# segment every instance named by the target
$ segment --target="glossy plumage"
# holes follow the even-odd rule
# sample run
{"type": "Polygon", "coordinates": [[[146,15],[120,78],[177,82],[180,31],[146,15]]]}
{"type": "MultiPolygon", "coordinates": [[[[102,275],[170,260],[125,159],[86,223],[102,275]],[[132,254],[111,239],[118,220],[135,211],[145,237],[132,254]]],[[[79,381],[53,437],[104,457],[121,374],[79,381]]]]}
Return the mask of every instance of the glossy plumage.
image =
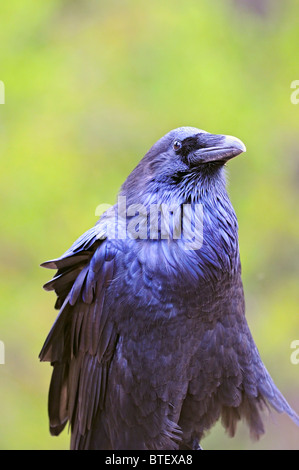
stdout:
{"type": "Polygon", "coordinates": [[[111,226],[117,224],[111,215],[119,214],[119,205],[101,217],[97,224],[76,241],[64,255],[42,265],[57,270],[55,277],[44,287],[48,290],[54,289],[57,295],[56,306],[60,311],[40,354],[41,360],[51,362],[54,368],[49,393],[49,413],[51,434],[58,435],[69,420],[71,427],[71,449],[196,449],[202,436],[219,418],[232,437],[239,419],[246,419],[252,436],[257,437],[264,432],[261,411],[269,405],[281,412],[287,412],[298,425],[299,419],[274,384],[261,359],[247,325],[239,255],[237,219],[226,191],[224,165],[229,159],[245,150],[244,145],[236,139],[213,135],[194,128],[179,128],[168,133],[151,148],[122,186],[120,196],[125,197],[127,206],[140,203],[148,210],[152,204],[182,207],[187,204],[190,211],[200,203],[203,209],[203,230],[202,247],[186,250],[186,234],[176,239],[169,228],[168,239],[163,239],[158,228],[154,239],[119,236],[137,216],[123,218],[115,236],[111,237],[111,226]]]}

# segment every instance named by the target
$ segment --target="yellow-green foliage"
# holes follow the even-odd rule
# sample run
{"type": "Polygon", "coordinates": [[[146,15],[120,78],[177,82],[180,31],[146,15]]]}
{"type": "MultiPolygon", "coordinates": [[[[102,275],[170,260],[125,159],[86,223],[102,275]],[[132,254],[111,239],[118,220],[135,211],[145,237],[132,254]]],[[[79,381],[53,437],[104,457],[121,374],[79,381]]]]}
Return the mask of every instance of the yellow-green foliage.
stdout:
{"type": "MultiPolygon", "coordinates": [[[[269,6],[263,12],[253,9],[257,1],[159,0],[79,0],[23,1],[11,0],[0,5],[0,79],[5,85],[5,104],[0,105],[0,171],[1,231],[0,340],[5,344],[5,364],[0,366],[0,449],[68,449],[69,436],[67,430],[58,438],[49,437],[47,417],[47,393],[51,367],[38,361],[38,353],[55,318],[53,294],[44,293],[41,286],[53,273],[39,268],[39,263],[63,253],[78,236],[96,222],[95,209],[100,203],[113,203],[120,185],[152,143],[171,129],[183,125],[195,126],[212,132],[236,135],[245,142],[248,152],[229,163],[228,174],[230,195],[239,219],[241,255],[249,324],[266,365],[278,385],[299,413],[299,367],[290,363],[290,342],[299,338],[299,226],[298,207],[299,185],[299,147],[298,140],[299,106],[291,103],[291,82],[298,79],[299,3],[292,1],[259,2],[269,6]]],[[[298,448],[299,432],[289,419],[275,416],[275,425],[270,419],[267,423],[268,434],[255,448],[298,448]]],[[[204,448],[253,448],[246,429],[241,426],[236,439],[229,440],[218,425],[202,443],[204,448]]]]}

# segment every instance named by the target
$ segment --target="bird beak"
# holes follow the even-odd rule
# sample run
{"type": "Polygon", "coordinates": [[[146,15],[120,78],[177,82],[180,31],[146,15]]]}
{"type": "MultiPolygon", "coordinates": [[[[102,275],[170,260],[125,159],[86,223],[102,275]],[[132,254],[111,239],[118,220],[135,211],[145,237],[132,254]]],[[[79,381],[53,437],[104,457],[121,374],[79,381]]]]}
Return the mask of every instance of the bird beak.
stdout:
{"type": "Polygon", "coordinates": [[[218,161],[225,162],[238,155],[246,151],[246,147],[242,141],[236,137],[224,135],[215,135],[207,133],[199,135],[199,145],[203,147],[195,152],[196,159],[196,163],[205,163],[209,162],[218,161]]]}

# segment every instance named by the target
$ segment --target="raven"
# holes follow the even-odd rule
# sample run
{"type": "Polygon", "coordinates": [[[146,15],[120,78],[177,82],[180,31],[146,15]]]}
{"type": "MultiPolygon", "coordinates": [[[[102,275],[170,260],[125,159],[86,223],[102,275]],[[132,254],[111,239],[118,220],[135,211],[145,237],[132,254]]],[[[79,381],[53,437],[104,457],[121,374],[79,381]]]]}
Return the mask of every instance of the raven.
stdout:
{"type": "Polygon", "coordinates": [[[219,419],[230,436],[234,436],[238,420],[245,419],[252,437],[257,438],[264,432],[261,412],[270,405],[279,412],[286,412],[298,426],[299,418],[274,384],[260,357],[246,320],[239,251],[237,219],[226,190],[225,166],[228,161],[246,150],[245,145],[236,137],[214,134],[192,127],[182,127],[171,131],[155,143],[128,177],[121,188],[118,202],[104,213],[94,227],[87,231],[59,258],[43,263],[43,267],[57,269],[57,274],[44,287],[57,293],[56,307],[60,311],[40,353],[40,360],[51,362],[53,369],[49,392],[48,408],[51,434],[58,435],[69,421],[71,430],[71,449],[140,450],[200,449],[200,439],[219,419]]]}

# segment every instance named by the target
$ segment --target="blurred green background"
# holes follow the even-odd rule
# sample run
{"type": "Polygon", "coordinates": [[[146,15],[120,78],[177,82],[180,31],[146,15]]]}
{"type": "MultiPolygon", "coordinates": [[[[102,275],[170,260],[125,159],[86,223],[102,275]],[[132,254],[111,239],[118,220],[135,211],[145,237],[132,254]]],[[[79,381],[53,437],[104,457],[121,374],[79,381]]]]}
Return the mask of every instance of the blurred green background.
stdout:
{"type": "MultiPolygon", "coordinates": [[[[0,78],[5,84],[5,105],[0,105],[1,208],[1,233],[0,339],[5,345],[5,364],[0,366],[0,449],[68,449],[69,435],[66,429],[59,438],[49,437],[47,416],[47,397],[51,366],[39,362],[38,353],[55,318],[54,295],[43,291],[42,286],[53,273],[41,269],[38,264],[63,253],[77,237],[96,223],[95,210],[100,203],[114,203],[118,188],[152,143],[174,127],[190,125],[216,133],[232,134],[242,139],[247,147],[247,153],[229,164],[229,192],[239,220],[240,242],[248,321],[263,359],[277,384],[295,409],[299,412],[299,365],[290,364],[290,342],[299,338],[299,221],[298,217],[299,167],[298,135],[299,107],[291,103],[291,81],[298,79],[299,3],[295,1],[212,0],[165,0],[161,1],[113,0],[53,0],[45,2],[11,0],[0,5],[0,78]]],[[[230,440],[218,424],[201,444],[207,449],[299,449],[299,431],[289,418],[274,414],[266,419],[267,434],[257,443],[251,443],[246,426],[239,426],[236,438],[230,440]]]]}

